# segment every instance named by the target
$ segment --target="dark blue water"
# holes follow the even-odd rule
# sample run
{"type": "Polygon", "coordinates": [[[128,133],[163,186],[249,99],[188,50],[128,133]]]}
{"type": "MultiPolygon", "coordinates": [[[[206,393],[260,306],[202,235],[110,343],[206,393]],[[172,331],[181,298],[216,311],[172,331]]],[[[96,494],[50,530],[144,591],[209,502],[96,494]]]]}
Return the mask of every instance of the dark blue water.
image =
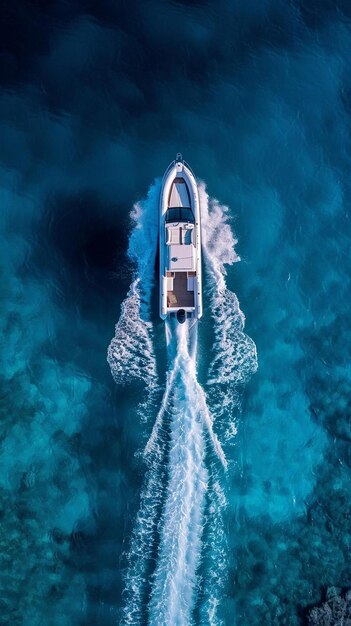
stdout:
{"type": "MultiPolygon", "coordinates": [[[[235,249],[242,261],[228,268],[227,285],[237,296],[246,318],[245,331],[257,346],[259,369],[246,385],[236,390],[232,418],[238,432],[227,441],[221,419],[217,426],[230,469],[216,475],[227,500],[219,539],[204,528],[203,542],[225,546],[226,563],[217,611],[218,624],[252,626],[265,624],[293,626],[303,623],[309,607],[320,602],[328,586],[350,587],[350,489],[351,485],[350,426],[350,99],[351,7],[347,1],[265,2],[98,2],[19,2],[2,6],[0,79],[1,291],[1,555],[1,620],[4,624],[33,626],[110,625],[122,620],[127,563],[146,467],[140,455],[153,424],[143,422],[138,407],[142,385],[115,385],[105,356],[135,271],[126,253],[133,224],[128,213],[180,150],[207,187],[208,193],[230,207],[228,218],[239,241],[235,249]]],[[[212,623],[206,609],[209,591],[203,581],[216,566],[206,552],[198,572],[194,624],[212,623]]],[[[199,328],[199,379],[205,386],[214,338],[209,305],[199,328]]],[[[161,384],[166,372],[164,327],[154,314],[153,340],[161,359],[158,366],[161,384]]],[[[141,617],[146,624],[148,597],[142,597],[141,617]]],[[[216,463],[209,454],[207,471],[216,463]]]]}

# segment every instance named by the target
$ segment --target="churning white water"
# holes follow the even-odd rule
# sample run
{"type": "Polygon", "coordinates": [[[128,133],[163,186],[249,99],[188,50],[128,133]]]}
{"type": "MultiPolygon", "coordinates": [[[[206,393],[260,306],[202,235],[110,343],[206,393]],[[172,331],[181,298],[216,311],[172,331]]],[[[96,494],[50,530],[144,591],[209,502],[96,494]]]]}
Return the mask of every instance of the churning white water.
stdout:
{"type": "Polygon", "coordinates": [[[201,389],[196,380],[195,354],[190,345],[195,342],[197,329],[196,323],[192,325],[187,322],[182,325],[176,322],[171,330],[172,338],[176,345],[174,362],[170,366],[173,372],[172,388],[168,393],[168,400],[172,405],[169,428],[170,438],[168,457],[168,481],[163,513],[161,519],[158,558],[152,582],[149,618],[150,625],[169,624],[184,626],[191,623],[191,613],[194,602],[194,591],[201,550],[201,536],[203,521],[204,498],[207,489],[208,473],[205,464],[205,444],[201,389]]]}
{"type": "Polygon", "coordinates": [[[108,361],[116,382],[125,384],[133,379],[144,380],[149,406],[154,416],[154,424],[143,455],[147,469],[127,558],[128,565],[125,576],[123,623],[156,626],[187,626],[194,623],[194,608],[199,595],[198,569],[205,550],[209,569],[202,585],[201,605],[198,611],[200,623],[219,624],[217,613],[225,561],[221,512],[226,503],[220,480],[227,463],[221,444],[216,434],[216,419],[228,420],[228,432],[234,433],[232,411],[238,399],[237,386],[245,382],[257,366],[255,343],[243,332],[244,318],[235,295],[226,288],[225,266],[239,260],[235,253],[235,241],[227,219],[227,209],[208,197],[203,183],[199,185],[202,226],[203,249],[207,271],[208,293],[204,292],[204,308],[209,307],[213,318],[214,342],[208,376],[209,404],[206,392],[197,380],[197,354],[198,322],[191,319],[180,325],[175,319],[164,322],[168,356],[168,366],[162,399],[159,406],[151,406],[157,384],[156,363],[152,328],[149,315],[158,233],[158,210],[159,182],[151,187],[146,200],[136,205],[132,215],[135,225],[130,238],[128,255],[136,262],[135,273],[108,351],[108,361]]]}

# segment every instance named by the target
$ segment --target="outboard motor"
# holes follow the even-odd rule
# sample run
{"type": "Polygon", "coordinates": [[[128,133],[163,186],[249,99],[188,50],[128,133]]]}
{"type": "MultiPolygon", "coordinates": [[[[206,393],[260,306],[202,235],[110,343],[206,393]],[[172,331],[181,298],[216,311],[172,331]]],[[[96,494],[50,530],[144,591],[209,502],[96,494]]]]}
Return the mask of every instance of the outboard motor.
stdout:
{"type": "Polygon", "coordinates": [[[180,324],[184,323],[186,318],[186,313],[184,309],[179,309],[177,312],[177,319],[180,324]]]}

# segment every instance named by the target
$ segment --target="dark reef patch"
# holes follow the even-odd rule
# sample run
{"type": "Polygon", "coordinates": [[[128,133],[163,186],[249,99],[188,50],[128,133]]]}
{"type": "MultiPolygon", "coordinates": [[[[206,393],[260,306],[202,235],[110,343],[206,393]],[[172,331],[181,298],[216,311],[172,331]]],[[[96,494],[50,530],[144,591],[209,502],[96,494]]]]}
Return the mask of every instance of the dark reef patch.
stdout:
{"type": "Polygon", "coordinates": [[[326,590],[325,597],[325,602],[318,607],[313,608],[307,615],[305,622],[306,626],[350,626],[351,622],[351,591],[346,591],[343,593],[341,589],[334,587],[330,587],[326,590]]]}

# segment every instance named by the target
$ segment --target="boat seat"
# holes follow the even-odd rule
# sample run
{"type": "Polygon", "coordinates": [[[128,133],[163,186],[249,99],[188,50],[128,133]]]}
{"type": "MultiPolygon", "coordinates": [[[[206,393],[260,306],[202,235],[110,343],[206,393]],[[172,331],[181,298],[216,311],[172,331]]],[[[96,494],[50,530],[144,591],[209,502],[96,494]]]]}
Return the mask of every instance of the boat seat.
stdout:
{"type": "Polygon", "coordinates": [[[178,225],[177,227],[167,227],[167,239],[166,244],[169,245],[178,245],[181,243],[180,240],[180,230],[181,230],[178,225]]]}

